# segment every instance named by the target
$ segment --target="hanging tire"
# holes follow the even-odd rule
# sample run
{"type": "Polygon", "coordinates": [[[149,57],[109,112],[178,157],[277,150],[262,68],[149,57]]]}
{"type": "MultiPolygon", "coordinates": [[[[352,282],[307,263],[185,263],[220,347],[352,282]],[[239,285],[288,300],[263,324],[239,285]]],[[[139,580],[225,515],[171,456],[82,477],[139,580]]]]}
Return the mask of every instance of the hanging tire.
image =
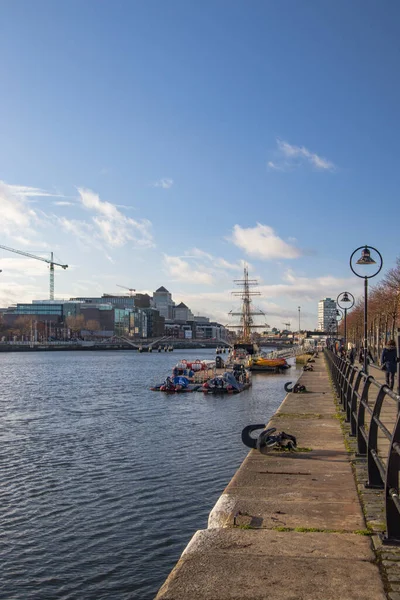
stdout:
{"type": "Polygon", "coordinates": [[[244,445],[250,448],[255,449],[257,448],[257,439],[250,436],[252,435],[250,435],[253,431],[260,430],[264,430],[265,428],[265,424],[257,424],[255,425],[249,425],[245,427],[242,431],[241,435],[242,441],[244,445]]]}

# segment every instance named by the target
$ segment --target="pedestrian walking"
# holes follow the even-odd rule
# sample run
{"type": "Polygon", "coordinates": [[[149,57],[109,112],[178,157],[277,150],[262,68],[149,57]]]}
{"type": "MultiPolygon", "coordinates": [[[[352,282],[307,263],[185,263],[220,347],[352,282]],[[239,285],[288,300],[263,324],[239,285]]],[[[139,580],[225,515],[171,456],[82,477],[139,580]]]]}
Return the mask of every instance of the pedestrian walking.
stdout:
{"type": "Polygon", "coordinates": [[[355,361],[356,354],[356,350],[354,346],[352,346],[349,355],[349,360],[351,365],[353,365],[355,361]]]}
{"type": "Polygon", "coordinates": [[[396,344],[394,340],[390,339],[383,350],[381,360],[381,367],[385,372],[386,380],[386,384],[392,391],[394,387],[394,379],[397,368],[397,364],[399,361],[397,354],[396,344]]]}

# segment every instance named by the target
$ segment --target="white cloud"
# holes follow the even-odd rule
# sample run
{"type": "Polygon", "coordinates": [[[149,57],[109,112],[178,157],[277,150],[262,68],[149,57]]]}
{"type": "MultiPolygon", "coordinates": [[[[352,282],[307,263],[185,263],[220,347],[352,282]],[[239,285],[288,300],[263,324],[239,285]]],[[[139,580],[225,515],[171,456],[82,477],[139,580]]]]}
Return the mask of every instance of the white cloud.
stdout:
{"type": "Polygon", "coordinates": [[[277,170],[282,171],[295,168],[305,164],[311,165],[315,169],[322,171],[334,171],[336,167],[333,162],[317,154],[312,152],[303,146],[296,146],[277,138],[277,151],[276,153],[278,160],[272,161],[268,161],[267,165],[270,170],[277,170]]]}
{"type": "Polygon", "coordinates": [[[273,170],[277,170],[281,171],[284,170],[283,166],[276,163],[272,161],[268,161],[267,165],[269,169],[273,170]]]}
{"type": "Polygon", "coordinates": [[[211,285],[213,282],[213,277],[211,273],[204,269],[197,269],[192,267],[192,265],[178,256],[170,256],[165,253],[163,261],[166,273],[176,281],[183,281],[192,284],[200,284],[211,285]]]}
{"type": "Polygon", "coordinates": [[[152,184],[153,187],[159,187],[157,188],[167,189],[171,188],[174,182],[173,179],[167,178],[163,178],[157,181],[152,184]]]}
{"type": "MultiPolygon", "coordinates": [[[[215,257],[211,254],[200,249],[196,247],[185,252],[182,258],[189,259],[195,259],[198,261],[202,261],[207,263],[211,263],[211,267],[214,269],[217,274],[217,269],[223,269],[237,271],[243,271],[245,264],[250,269],[253,267],[246,261],[240,260],[235,263],[231,263],[223,258],[219,258],[215,257]]],[[[222,273],[218,273],[219,277],[222,273]]]]}
{"type": "Polygon", "coordinates": [[[90,219],[70,219],[62,215],[49,214],[39,209],[35,211],[31,208],[29,198],[33,196],[54,196],[58,195],[28,186],[11,185],[0,180],[0,234],[7,236],[18,244],[25,246],[48,247],[47,242],[42,241],[41,229],[60,226],[66,233],[74,235],[86,245],[93,246],[103,250],[105,245],[110,248],[120,247],[129,242],[133,243],[136,247],[146,248],[154,246],[153,237],[151,231],[151,223],[146,219],[137,220],[126,216],[112,203],[101,200],[99,196],[91,190],[83,188],[78,188],[79,198],[75,201],[62,200],[53,202],[60,207],[69,206],[73,204],[92,213],[90,219]]]}
{"type": "Polygon", "coordinates": [[[17,196],[21,196],[26,198],[29,197],[63,197],[62,195],[56,192],[53,192],[29,186],[13,185],[7,185],[10,191],[17,196]]]}
{"type": "Polygon", "coordinates": [[[113,204],[106,201],[102,201],[98,195],[90,189],[78,188],[79,198],[84,208],[91,212],[95,213],[89,224],[84,222],[80,224],[85,228],[94,229],[94,234],[109,247],[121,247],[130,241],[134,242],[136,246],[146,248],[154,246],[151,230],[151,223],[148,219],[137,220],[127,217],[113,204]]]}
{"type": "Polygon", "coordinates": [[[12,236],[24,234],[30,236],[35,236],[34,226],[38,219],[36,212],[30,207],[26,196],[22,193],[21,189],[16,190],[19,186],[11,186],[0,180],[0,233],[12,236]]]}
{"type": "Polygon", "coordinates": [[[204,251],[200,249],[195,247],[185,252],[185,256],[188,258],[195,258],[200,259],[213,260],[213,256],[211,254],[204,251]]]}
{"type": "Polygon", "coordinates": [[[297,258],[301,255],[301,251],[297,248],[281,239],[274,231],[272,227],[258,223],[254,228],[243,228],[239,225],[235,225],[230,240],[237,246],[250,255],[260,259],[267,260],[280,258],[289,259],[297,258]]]}

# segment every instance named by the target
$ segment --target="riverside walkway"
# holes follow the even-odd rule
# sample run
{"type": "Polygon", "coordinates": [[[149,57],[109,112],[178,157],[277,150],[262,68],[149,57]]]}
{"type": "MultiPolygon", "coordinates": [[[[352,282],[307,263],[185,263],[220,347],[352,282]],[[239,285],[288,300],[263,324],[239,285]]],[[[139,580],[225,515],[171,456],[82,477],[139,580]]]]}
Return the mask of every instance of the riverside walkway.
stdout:
{"type": "Polygon", "coordinates": [[[250,452],[210,513],[208,529],[196,532],[177,564],[157,595],[156,600],[349,600],[383,600],[387,597],[362,511],[348,451],[345,446],[344,438],[324,358],[322,354],[315,360],[313,372],[304,372],[301,381],[310,393],[288,395],[268,425],[297,436],[298,452],[271,452],[264,455],[254,449],[250,452]]]}

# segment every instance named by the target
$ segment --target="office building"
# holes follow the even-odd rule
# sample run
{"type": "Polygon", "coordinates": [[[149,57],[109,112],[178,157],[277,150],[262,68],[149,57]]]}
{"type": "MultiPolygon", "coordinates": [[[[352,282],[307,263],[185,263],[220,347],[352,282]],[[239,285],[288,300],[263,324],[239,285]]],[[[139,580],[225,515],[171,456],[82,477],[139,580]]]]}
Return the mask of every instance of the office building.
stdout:
{"type": "Polygon", "coordinates": [[[332,329],[332,325],[336,328],[336,312],[337,308],[336,301],[330,298],[325,298],[320,300],[318,304],[318,330],[323,331],[328,331],[332,329]]]}

